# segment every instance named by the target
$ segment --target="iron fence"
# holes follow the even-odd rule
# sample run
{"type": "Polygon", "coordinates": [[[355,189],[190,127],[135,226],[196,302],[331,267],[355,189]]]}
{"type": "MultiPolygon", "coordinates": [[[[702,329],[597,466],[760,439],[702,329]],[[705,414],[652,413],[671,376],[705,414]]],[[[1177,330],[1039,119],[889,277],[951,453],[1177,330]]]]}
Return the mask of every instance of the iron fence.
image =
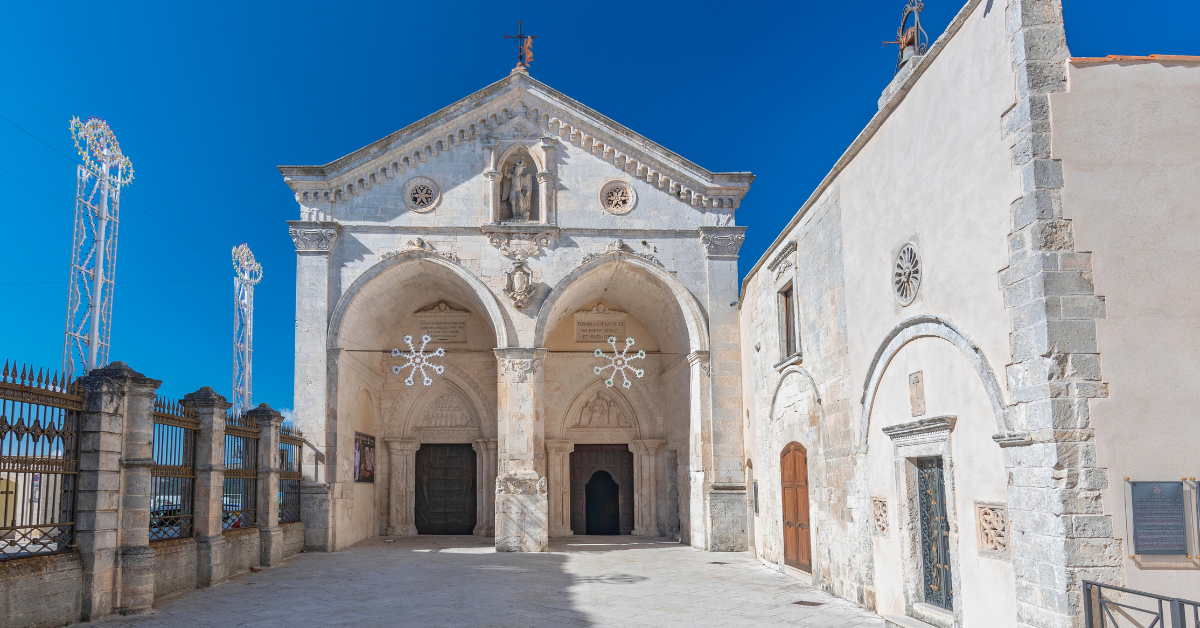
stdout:
{"type": "Polygon", "coordinates": [[[225,468],[223,492],[223,529],[227,530],[257,526],[257,479],[259,431],[256,421],[250,415],[235,416],[229,413],[226,420],[225,443],[225,468]]]}
{"type": "Polygon", "coordinates": [[[34,375],[33,367],[10,365],[6,361],[0,373],[0,560],[44,554],[73,551],[75,543],[75,521],[79,448],[79,429],[84,400],[82,392],[76,383],[40,367],[34,375]]]}
{"type": "Polygon", "coordinates": [[[183,406],[178,402],[158,398],[155,402],[153,414],[153,443],[152,496],[149,535],[151,541],[190,537],[193,533],[194,512],[195,447],[199,424],[194,411],[183,406]]]}
{"type": "Polygon", "coordinates": [[[279,523],[300,522],[300,511],[301,457],[304,443],[303,434],[297,429],[288,425],[283,425],[280,430],[279,519],[279,523]]]}
{"type": "Polygon", "coordinates": [[[1083,580],[1085,623],[1086,628],[1200,628],[1200,602],[1160,596],[1149,593],[1083,580]]]}

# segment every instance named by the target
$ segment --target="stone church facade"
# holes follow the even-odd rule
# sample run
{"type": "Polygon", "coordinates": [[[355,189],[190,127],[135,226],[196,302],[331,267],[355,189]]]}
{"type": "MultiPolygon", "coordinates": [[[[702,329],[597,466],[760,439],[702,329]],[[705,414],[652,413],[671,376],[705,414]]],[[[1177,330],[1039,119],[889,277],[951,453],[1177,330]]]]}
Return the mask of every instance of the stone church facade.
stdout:
{"type": "Polygon", "coordinates": [[[746,543],[737,310],[737,257],[745,229],[735,222],[735,212],[754,178],[748,173],[711,173],[528,76],[522,67],[510,76],[404,129],[327,165],[279,167],[300,205],[302,219],[288,223],[298,256],[295,423],[315,440],[325,462],[319,477],[329,489],[328,521],[310,529],[318,544],[335,550],[372,536],[464,529],[495,538],[498,550],[544,551],[548,538],[583,533],[610,521],[623,533],[672,537],[708,550],[745,550],[746,543]],[[598,348],[612,356],[628,347],[629,366],[642,370],[596,373],[598,348]],[[414,375],[409,340],[418,351],[429,334],[427,351],[445,350],[414,375]],[[589,511],[586,494],[603,492],[607,512],[589,511]]]}
{"type": "Polygon", "coordinates": [[[1195,479],[1197,335],[1200,325],[1191,274],[1200,262],[1197,141],[1200,137],[1200,57],[1070,58],[1060,2],[1048,0],[971,0],[933,45],[904,64],[879,100],[879,111],[744,279],[740,312],[750,549],[763,562],[879,612],[895,626],[1082,627],[1084,579],[1165,595],[1195,599],[1200,588],[1195,479]],[[1137,541],[1131,492],[1137,483],[1183,491],[1186,508],[1176,503],[1178,546],[1162,553],[1160,529],[1137,541]]]}

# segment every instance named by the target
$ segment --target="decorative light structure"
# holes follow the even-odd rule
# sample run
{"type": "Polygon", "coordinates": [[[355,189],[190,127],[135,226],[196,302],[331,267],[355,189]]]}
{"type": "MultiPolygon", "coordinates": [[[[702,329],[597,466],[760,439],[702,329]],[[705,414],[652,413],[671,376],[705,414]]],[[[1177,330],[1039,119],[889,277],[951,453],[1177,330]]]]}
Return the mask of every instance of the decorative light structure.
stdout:
{"type": "Polygon", "coordinates": [[[606,387],[613,387],[616,375],[620,373],[623,379],[623,387],[627,389],[631,388],[631,383],[626,372],[632,372],[637,379],[644,376],[644,369],[635,368],[630,365],[630,360],[639,359],[645,359],[645,350],[639,350],[636,354],[631,356],[627,355],[629,348],[635,344],[634,338],[626,337],[624,349],[618,351],[616,345],[616,336],[609,336],[608,341],[615,351],[611,357],[598,347],[594,352],[595,357],[610,360],[608,365],[594,367],[594,373],[601,376],[605,370],[612,367],[613,371],[605,382],[606,387]]]}
{"type": "Polygon", "coordinates": [[[93,117],[81,122],[77,116],[70,120],[70,130],[83,163],[77,167],[77,181],[74,224],[63,354],[63,370],[67,381],[108,363],[117,241],[120,189],[133,180],[133,169],[130,160],[122,154],[118,143],[109,126],[101,119],[93,117]]]}
{"type": "Polygon", "coordinates": [[[232,249],[232,258],[235,271],[234,286],[235,300],[233,370],[233,408],[235,415],[239,417],[252,408],[252,350],[253,328],[253,297],[254,287],[262,280],[262,266],[256,261],[252,252],[246,244],[242,244],[232,249]]]}
{"type": "Polygon", "coordinates": [[[440,347],[433,352],[426,354],[425,349],[432,337],[426,333],[422,338],[422,347],[418,350],[414,347],[411,335],[405,335],[404,340],[409,347],[409,352],[404,352],[397,348],[393,349],[391,353],[392,357],[403,357],[408,360],[405,364],[392,366],[392,370],[395,375],[399,375],[405,368],[411,367],[408,377],[404,381],[407,387],[414,385],[414,375],[418,370],[422,373],[423,385],[430,386],[434,380],[426,373],[425,369],[430,368],[437,374],[443,374],[445,366],[441,365],[435,365],[429,362],[429,358],[445,356],[444,348],[440,347]]]}

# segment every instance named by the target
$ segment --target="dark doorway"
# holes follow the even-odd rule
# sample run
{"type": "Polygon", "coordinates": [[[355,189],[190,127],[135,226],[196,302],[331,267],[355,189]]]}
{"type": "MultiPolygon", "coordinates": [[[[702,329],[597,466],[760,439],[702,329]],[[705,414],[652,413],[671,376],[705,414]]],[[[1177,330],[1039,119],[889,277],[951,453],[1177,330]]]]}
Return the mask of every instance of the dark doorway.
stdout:
{"type": "Polygon", "coordinates": [[[470,444],[423,444],[415,455],[416,471],[415,524],[419,534],[468,535],[473,533],[476,523],[476,454],[470,444]]]}
{"type": "Polygon", "coordinates": [[[586,485],[586,534],[591,535],[620,535],[620,488],[607,471],[596,471],[586,485]]]}
{"type": "Polygon", "coordinates": [[[809,501],[807,456],[805,448],[797,443],[789,443],[781,455],[782,500],[784,527],[784,564],[811,574],[811,534],[809,528],[809,501]]]}
{"type": "Polygon", "coordinates": [[[590,530],[591,513],[594,503],[589,486],[598,471],[604,471],[610,480],[616,483],[617,488],[613,495],[617,501],[619,521],[618,531],[598,534],[630,534],[633,528],[634,512],[633,475],[633,456],[627,445],[585,445],[581,444],[570,454],[571,476],[570,494],[571,506],[571,529],[576,534],[594,534],[590,530]]]}

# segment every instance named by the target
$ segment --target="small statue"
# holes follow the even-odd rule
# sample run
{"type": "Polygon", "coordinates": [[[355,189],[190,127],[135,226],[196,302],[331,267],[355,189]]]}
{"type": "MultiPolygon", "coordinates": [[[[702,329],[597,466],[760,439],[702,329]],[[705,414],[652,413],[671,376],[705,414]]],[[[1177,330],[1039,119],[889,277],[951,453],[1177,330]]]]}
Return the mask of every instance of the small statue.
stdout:
{"type": "Polygon", "coordinates": [[[501,201],[508,203],[513,220],[522,221],[530,220],[534,203],[534,190],[533,175],[529,163],[522,157],[505,175],[502,188],[501,201]]]}

